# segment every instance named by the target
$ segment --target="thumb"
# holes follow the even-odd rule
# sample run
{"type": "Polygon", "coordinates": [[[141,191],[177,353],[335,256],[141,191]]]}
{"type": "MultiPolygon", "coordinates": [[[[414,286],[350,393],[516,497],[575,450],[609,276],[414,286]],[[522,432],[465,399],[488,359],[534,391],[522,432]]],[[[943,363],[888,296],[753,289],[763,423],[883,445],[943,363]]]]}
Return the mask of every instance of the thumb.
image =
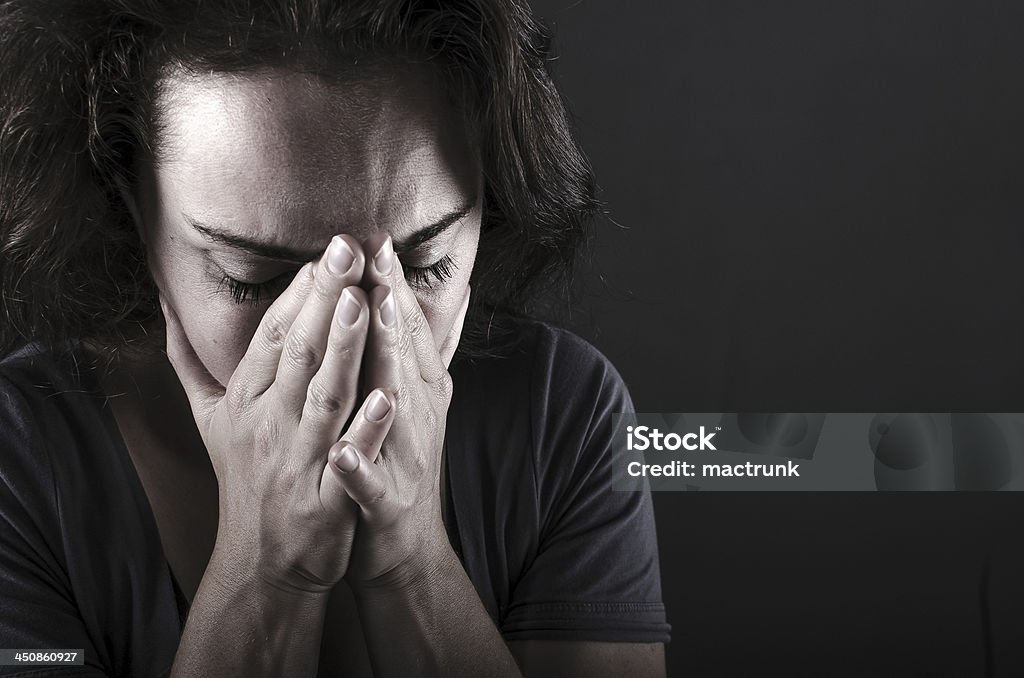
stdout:
{"type": "Polygon", "coordinates": [[[166,354],[180,381],[189,400],[195,418],[200,430],[204,436],[216,406],[224,395],[225,389],[206,369],[199,359],[184,332],[177,315],[161,295],[159,299],[166,323],[166,354]]]}

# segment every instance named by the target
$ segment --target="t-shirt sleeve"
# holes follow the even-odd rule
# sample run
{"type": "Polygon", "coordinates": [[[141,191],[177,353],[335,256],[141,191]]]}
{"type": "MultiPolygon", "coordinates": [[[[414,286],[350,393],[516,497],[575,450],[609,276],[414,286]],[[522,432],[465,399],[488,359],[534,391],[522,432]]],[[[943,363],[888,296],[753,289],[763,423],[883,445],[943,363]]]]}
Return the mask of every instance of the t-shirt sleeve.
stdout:
{"type": "Polygon", "coordinates": [[[659,562],[652,501],[649,490],[626,492],[612,490],[612,413],[633,411],[632,400],[620,375],[603,355],[582,339],[561,330],[546,328],[547,337],[532,368],[532,444],[535,457],[535,479],[541,522],[537,554],[514,587],[501,630],[507,640],[546,639],[639,642],[669,642],[670,632],[662,599],[659,562]]]}
{"type": "Polygon", "coordinates": [[[0,648],[25,650],[76,649],[84,651],[86,665],[76,666],[0,665],[0,676],[21,676],[39,678],[51,676],[103,676],[108,675],[88,661],[96,657],[92,642],[78,613],[62,561],[61,535],[51,461],[36,419],[18,390],[0,375],[0,648]]]}

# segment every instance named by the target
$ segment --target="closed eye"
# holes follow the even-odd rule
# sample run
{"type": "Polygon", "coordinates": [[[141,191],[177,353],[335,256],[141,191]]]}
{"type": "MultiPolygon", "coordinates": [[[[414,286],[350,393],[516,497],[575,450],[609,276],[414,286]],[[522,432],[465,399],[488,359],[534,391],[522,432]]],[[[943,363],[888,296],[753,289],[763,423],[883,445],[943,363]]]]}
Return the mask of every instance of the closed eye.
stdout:
{"type": "Polygon", "coordinates": [[[267,281],[259,283],[251,283],[238,280],[224,273],[218,285],[218,290],[226,289],[236,304],[246,304],[257,306],[277,296],[286,289],[296,274],[296,269],[281,274],[267,281]]]}
{"type": "MultiPolygon", "coordinates": [[[[236,304],[247,304],[254,307],[278,297],[288,286],[298,271],[292,270],[260,283],[243,282],[223,272],[217,289],[227,292],[236,304]]],[[[410,286],[418,288],[431,288],[450,279],[458,268],[450,253],[431,265],[420,267],[404,265],[403,269],[410,286]]]]}
{"type": "Polygon", "coordinates": [[[403,269],[410,286],[420,288],[431,288],[437,284],[441,284],[451,278],[458,267],[449,253],[433,264],[422,267],[417,267],[404,265],[403,269]]]}

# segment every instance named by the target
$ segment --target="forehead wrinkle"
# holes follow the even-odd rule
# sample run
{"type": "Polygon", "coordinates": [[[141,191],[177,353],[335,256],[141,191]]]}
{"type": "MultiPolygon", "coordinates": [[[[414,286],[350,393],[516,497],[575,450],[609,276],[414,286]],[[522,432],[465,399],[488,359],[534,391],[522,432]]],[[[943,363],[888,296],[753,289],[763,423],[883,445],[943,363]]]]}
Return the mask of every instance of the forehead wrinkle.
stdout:
{"type": "Polygon", "coordinates": [[[193,214],[198,219],[229,225],[238,232],[289,247],[325,245],[332,233],[421,227],[423,219],[438,218],[464,196],[446,172],[459,169],[452,156],[460,149],[445,148],[453,139],[450,120],[423,81],[397,79],[384,87],[368,82],[339,87],[276,73],[277,77],[212,75],[188,79],[181,90],[169,90],[169,121],[178,123],[178,159],[190,158],[189,165],[207,175],[199,188],[207,192],[206,204],[214,206],[209,214],[193,214]],[[229,210],[217,209],[226,202],[215,194],[219,191],[234,195],[238,204],[229,210]],[[214,153],[196,135],[206,121],[205,136],[214,143],[214,153]],[[445,191],[451,187],[457,192],[449,199],[445,191]],[[445,194],[445,203],[433,198],[445,194]]]}
{"type": "Polygon", "coordinates": [[[465,195],[475,192],[477,182],[472,180],[461,186],[452,177],[465,178],[477,165],[460,118],[451,109],[446,97],[438,97],[439,88],[429,88],[430,78],[424,78],[405,86],[406,97],[399,101],[405,108],[388,101],[391,106],[382,107],[380,121],[374,128],[376,134],[368,136],[381,152],[372,155],[378,160],[373,186],[381,189],[366,195],[373,200],[372,213],[377,224],[389,226],[392,231],[413,230],[427,220],[453,208],[451,201],[463,202],[465,195]],[[395,206],[403,207],[396,214],[395,206]]]}
{"type": "Polygon", "coordinates": [[[415,203],[419,189],[418,178],[435,172],[429,169],[419,171],[418,164],[421,159],[432,164],[433,134],[423,129],[424,125],[433,126],[433,120],[410,114],[408,101],[387,100],[382,102],[362,141],[361,147],[367,160],[366,189],[362,194],[363,214],[370,218],[375,228],[390,230],[407,219],[402,218],[405,208],[415,203]]]}
{"type": "MultiPolygon", "coordinates": [[[[218,214],[197,214],[214,222],[237,223],[230,216],[241,217],[240,228],[267,241],[280,241],[281,226],[292,223],[303,224],[322,220],[309,207],[334,202],[349,206],[350,200],[333,201],[328,198],[338,192],[338,177],[366,175],[369,159],[364,144],[354,142],[360,134],[349,129],[350,120],[330,127],[331,143],[323,143],[324,124],[310,124],[321,117],[315,105],[312,115],[299,115],[294,111],[303,107],[284,106],[276,95],[243,90],[237,98],[228,79],[224,88],[219,89],[205,82],[189,81],[188,87],[198,87],[201,93],[168,113],[168,130],[174,132],[175,152],[163,166],[181,169],[176,175],[188,180],[204,199],[198,202],[226,208],[218,214]],[[243,204],[230,205],[231,197],[240,195],[243,204]]],[[[366,124],[364,117],[356,127],[366,124]]],[[[289,233],[288,240],[298,234],[289,233]]]]}
{"type": "Polygon", "coordinates": [[[462,204],[466,197],[476,192],[476,182],[470,178],[465,156],[449,149],[451,133],[445,129],[445,121],[450,126],[452,122],[439,115],[429,117],[430,125],[400,139],[394,152],[382,154],[388,159],[387,172],[387,194],[382,202],[376,205],[375,216],[379,222],[388,224],[393,231],[403,234],[410,232],[456,207],[455,202],[462,204]],[[392,210],[396,204],[402,207],[395,215],[392,210]]]}

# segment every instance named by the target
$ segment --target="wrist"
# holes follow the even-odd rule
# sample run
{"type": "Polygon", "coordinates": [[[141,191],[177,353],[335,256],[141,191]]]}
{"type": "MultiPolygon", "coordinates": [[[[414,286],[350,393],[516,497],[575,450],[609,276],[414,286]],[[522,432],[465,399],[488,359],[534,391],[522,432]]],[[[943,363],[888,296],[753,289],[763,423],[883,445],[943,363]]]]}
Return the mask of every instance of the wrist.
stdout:
{"type": "Polygon", "coordinates": [[[346,581],[355,595],[371,595],[375,592],[382,593],[400,593],[433,586],[443,577],[450,566],[459,561],[442,526],[441,531],[435,530],[412,545],[406,551],[406,555],[388,569],[369,578],[347,576],[346,581]]]}
{"type": "Polygon", "coordinates": [[[221,551],[212,556],[190,608],[181,643],[183,651],[177,655],[171,675],[314,675],[330,595],[309,593],[281,587],[263,577],[259,570],[221,551]]]}
{"type": "Polygon", "coordinates": [[[214,548],[204,578],[210,580],[210,584],[223,595],[236,596],[240,593],[252,596],[256,599],[287,604],[294,602],[302,604],[314,604],[328,599],[334,585],[316,580],[304,574],[300,569],[271,565],[262,561],[252,548],[242,548],[218,541],[214,548]]]}

